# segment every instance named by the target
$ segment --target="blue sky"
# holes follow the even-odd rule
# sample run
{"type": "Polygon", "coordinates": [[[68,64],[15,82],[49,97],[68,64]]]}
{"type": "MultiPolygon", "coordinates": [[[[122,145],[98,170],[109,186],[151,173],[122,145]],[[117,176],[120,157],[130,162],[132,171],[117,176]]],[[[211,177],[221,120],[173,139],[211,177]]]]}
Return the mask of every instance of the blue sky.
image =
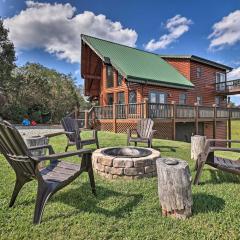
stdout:
{"type": "MultiPolygon", "coordinates": [[[[235,68],[231,78],[240,77],[240,1],[236,0],[206,1],[187,0],[183,1],[175,0],[160,1],[152,0],[145,1],[133,0],[108,0],[50,1],[40,1],[0,0],[0,14],[5,20],[5,25],[10,29],[10,37],[16,46],[18,58],[17,64],[22,65],[27,61],[36,62],[65,73],[72,73],[79,83],[83,83],[79,73],[80,65],[80,46],[79,37],[81,33],[89,34],[150,51],[163,54],[194,54],[229,65],[235,68]]],[[[233,99],[240,104],[240,96],[233,99]]]]}

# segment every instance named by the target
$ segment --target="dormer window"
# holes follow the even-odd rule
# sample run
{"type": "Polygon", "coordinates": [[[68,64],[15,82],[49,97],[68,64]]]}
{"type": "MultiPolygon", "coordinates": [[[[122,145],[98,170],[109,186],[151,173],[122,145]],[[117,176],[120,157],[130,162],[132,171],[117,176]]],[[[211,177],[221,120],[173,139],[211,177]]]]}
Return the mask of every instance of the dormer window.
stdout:
{"type": "Polygon", "coordinates": [[[106,83],[107,87],[108,88],[109,88],[113,87],[114,79],[113,74],[113,70],[112,66],[108,65],[107,65],[106,69],[106,73],[107,75],[106,77],[107,81],[107,85],[106,83]]]}

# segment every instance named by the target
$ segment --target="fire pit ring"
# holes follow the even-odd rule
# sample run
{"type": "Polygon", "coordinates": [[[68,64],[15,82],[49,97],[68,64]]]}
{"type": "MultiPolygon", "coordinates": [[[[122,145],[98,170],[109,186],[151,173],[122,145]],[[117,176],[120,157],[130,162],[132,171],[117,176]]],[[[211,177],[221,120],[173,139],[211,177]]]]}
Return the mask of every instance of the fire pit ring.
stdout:
{"type": "Polygon", "coordinates": [[[111,179],[116,179],[120,178],[125,179],[137,179],[145,177],[151,177],[156,176],[156,159],[160,157],[160,152],[156,150],[151,148],[133,147],[112,147],[99,149],[93,152],[92,160],[93,158],[93,167],[96,172],[100,175],[106,178],[111,179]]]}

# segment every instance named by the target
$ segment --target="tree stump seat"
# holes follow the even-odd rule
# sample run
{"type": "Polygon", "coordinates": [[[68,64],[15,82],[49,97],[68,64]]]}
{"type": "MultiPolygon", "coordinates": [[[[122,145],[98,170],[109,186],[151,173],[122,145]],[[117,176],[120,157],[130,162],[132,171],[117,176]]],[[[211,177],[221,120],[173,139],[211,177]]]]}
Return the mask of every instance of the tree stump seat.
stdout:
{"type": "Polygon", "coordinates": [[[174,218],[182,219],[186,219],[188,217],[192,214],[191,208],[193,203],[192,201],[191,182],[191,177],[189,167],[186,161],[174,158],[158,158],[156,162],[157,167],[158,183],[158,192],[163,216],[170,216],[174,218]]]}

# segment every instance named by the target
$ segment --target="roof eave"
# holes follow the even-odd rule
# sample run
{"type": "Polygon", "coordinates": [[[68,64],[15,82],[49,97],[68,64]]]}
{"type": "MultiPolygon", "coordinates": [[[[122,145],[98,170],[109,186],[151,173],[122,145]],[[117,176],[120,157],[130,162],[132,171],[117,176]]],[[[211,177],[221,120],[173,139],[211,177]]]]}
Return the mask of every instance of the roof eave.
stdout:
{"type": "Polygon", "coordinates": [[[132,82],[148,84],[159,86],[174,88],[183,89],[193,89],[195,87],[192,83],[192,86],[189,85],[189,86],[181,84],[169,83],[164,82],[160,81],[153,80],[151,79],[147,79],[139,78],[132,76],[127,76],[127,81],[132,82]]]}
{"type": "Polygon", "coordinates": [[[104,56],[92,46],[90,42],[86,39],[84,34],[81,34],[81,39],[90,47],[92,51],[94,51],[95,54],[100,57],[100,58],[105,64],[109,64],[109,60],[110,60],[110,64],[119,72],[120,72],[120,74],[126,78],[127,74],[119,67],[113,62],[112,63],[111,59],[108,58],[110,57],[104,56]],[[108,59],[107,61],[105,60],[108,59]]]}
{"type": "Polygon", "coordinates": [[[188,59],[203,63],[219,68],[230,71],[234,70],[233,69],[232,67],[219,63],[206,59],[199,57],[195,55],[158,55],[162,58],[169,58],[184,59],[188,59]]]}

